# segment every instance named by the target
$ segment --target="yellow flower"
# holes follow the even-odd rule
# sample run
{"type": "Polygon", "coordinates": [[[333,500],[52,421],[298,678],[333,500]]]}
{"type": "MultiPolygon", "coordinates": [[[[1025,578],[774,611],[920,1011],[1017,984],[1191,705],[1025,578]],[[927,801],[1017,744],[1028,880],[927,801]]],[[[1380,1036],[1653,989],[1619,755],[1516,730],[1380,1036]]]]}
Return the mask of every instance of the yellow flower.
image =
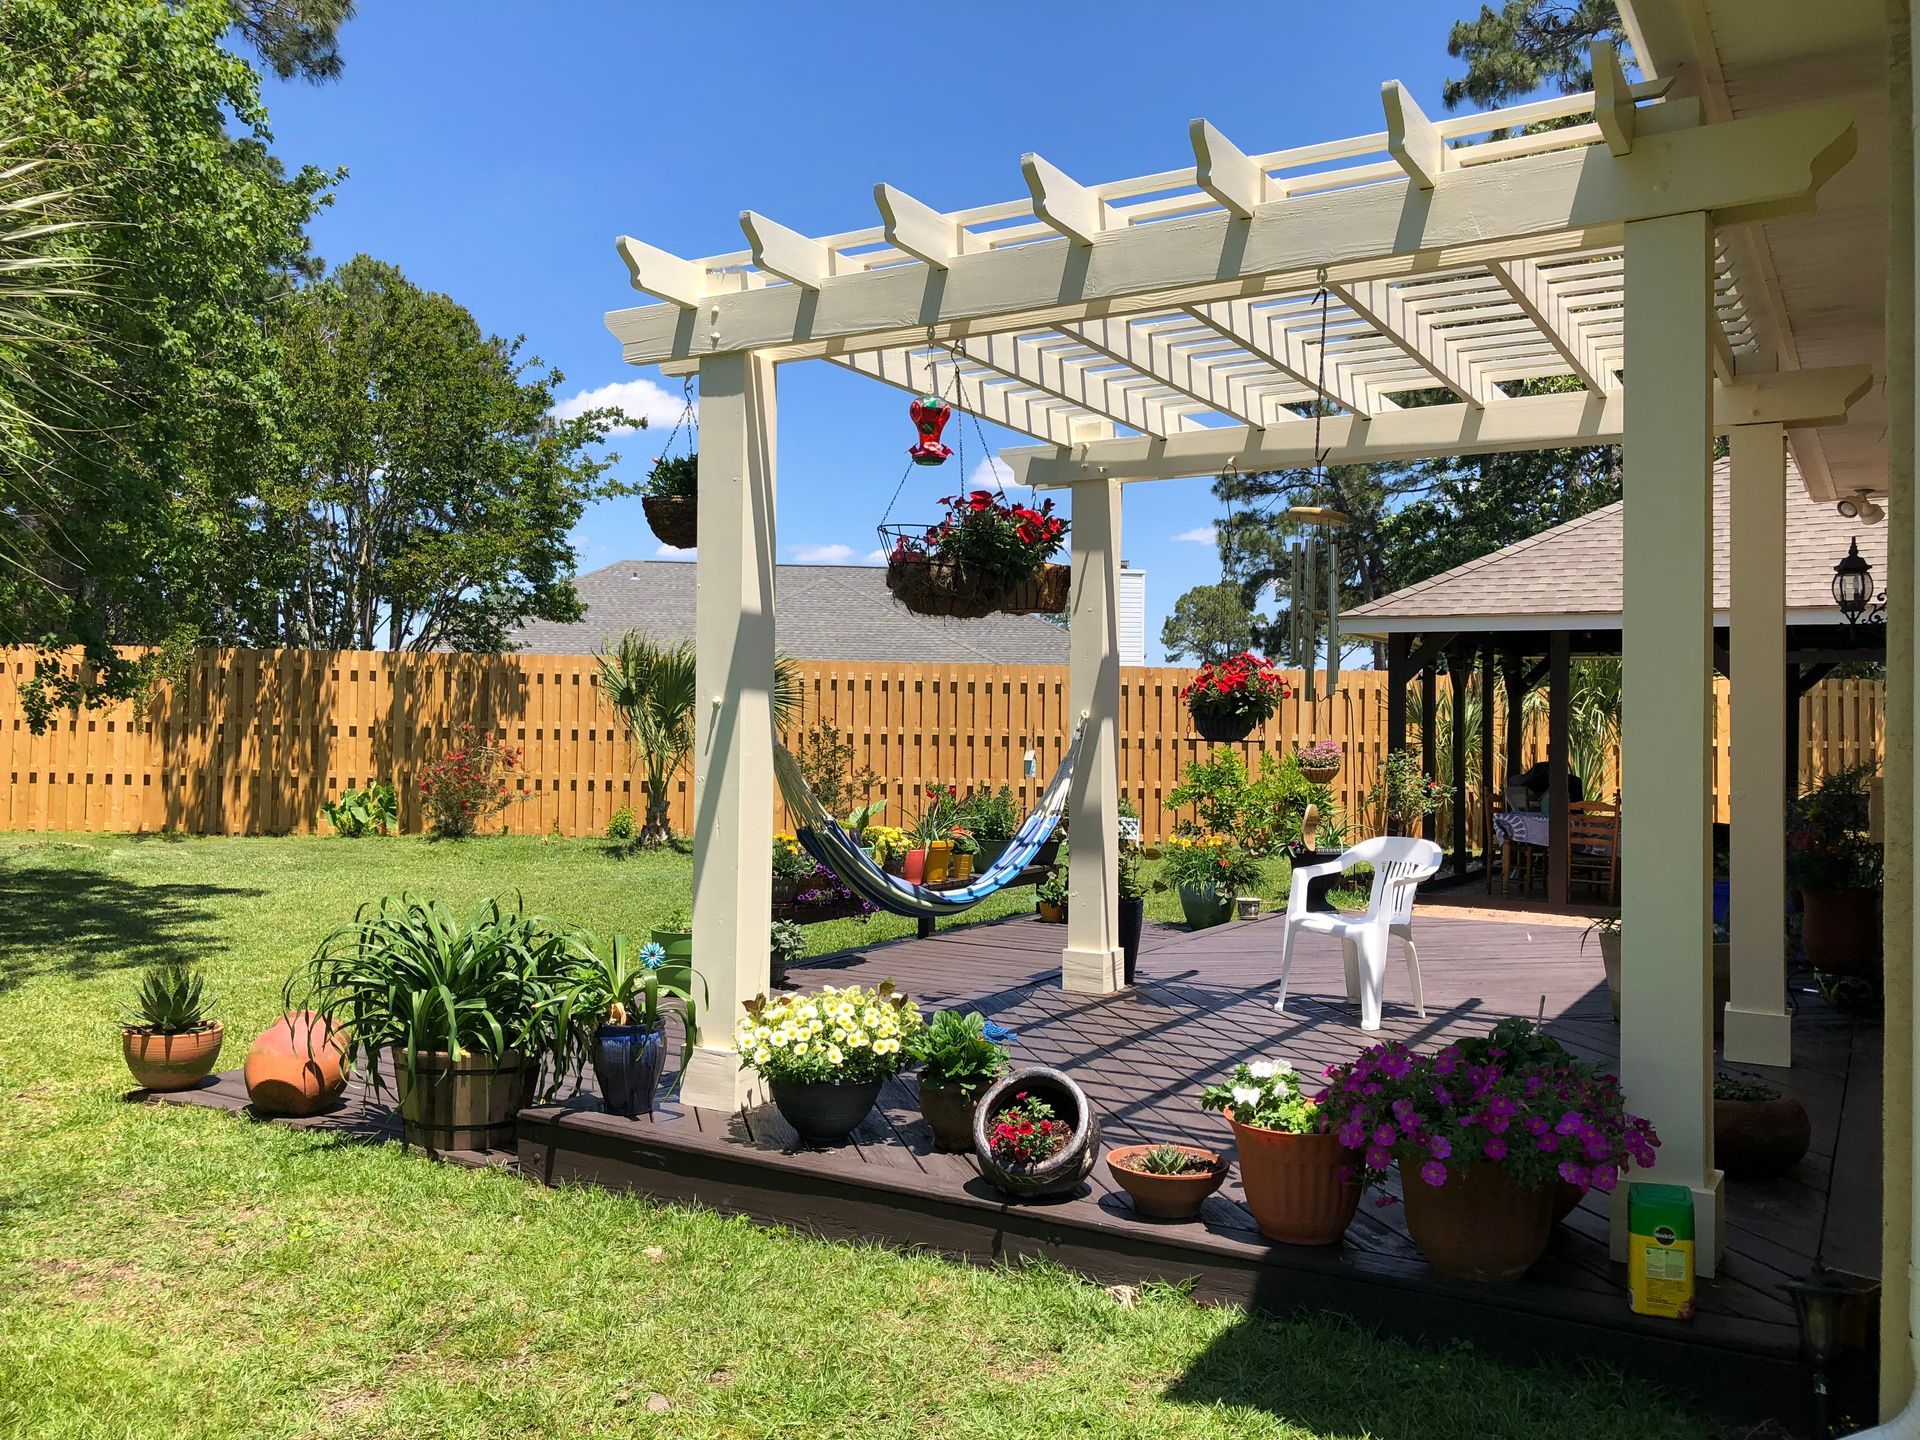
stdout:
{"type": "Polygon", "coordinates": [[[757,1064],[764,1064],[768,1062],[771,1052],[764,1046],[753,1051],[752,1056],[753,1061],[757,1064]]]}
{"type": "Polygon", "coordinates": [[[840,1065],[843,1060],[843,1052],[836,1046],[830,1046],[827,1051],[827,1057],[830,1063],[836,1066],[840,1065]]]}

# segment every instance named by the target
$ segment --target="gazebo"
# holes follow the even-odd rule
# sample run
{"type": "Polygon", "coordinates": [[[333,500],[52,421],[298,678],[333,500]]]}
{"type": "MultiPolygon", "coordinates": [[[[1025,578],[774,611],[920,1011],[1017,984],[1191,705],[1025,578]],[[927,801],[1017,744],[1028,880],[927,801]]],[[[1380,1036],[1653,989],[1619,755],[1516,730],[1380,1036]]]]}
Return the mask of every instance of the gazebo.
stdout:
{"type": "Polygon", "coordinates": [[[772,832],[776,381],[779,365],[818,358],[911,391],[957,394],[960,405],[1045,443],[1007,455],[1020,482],[1071,491],[1070,707],[1088,728],[1071,795],[1070,917],[1061,967],[1066,988],[1098,995],[1119,989],[1115,603],[1125,485],[1219,471],[1347,463],[1624,441],[1625,806],[1632,828],[1627,857],[1623,1074],[1630,1102],[1665,1138],[1655,1176],[1695,1194],[1702,1271],[1714,1268],[1721,1201],[1710,1130],[1708,761],[1713,647],[1711,480],[1714,436],[1731,436],[1738,576],[1749,566],[1777,579],[1736,590],[1735,646],[1743,605],[1774,618],[1734,674],[1774,708],[1784,703],[1782,597],[1786,439],[1842,422],[1873,380],[1866,364],[1782,368],[1756,310],[1750,232],[1808,214],[1857,147],[1848,105],[1800,105],[1718,123],[1662,80],[1630,85],[1609,47],[1599,46],[1594,93],[1466,117],[1429,119],[1397,82],[1382,87],[1383,130],[1343,141],[1250,153],[1203,119],[1191,124],[1191,167],[1086,184],[1035,154],[1020,161],[1026,193],[1002,203],[947,212],[883,183],[873,191],[881,223],[818,238],[745,212],[746,250],[689,260],[622,238],[633,285],[661,301],[607,316],[629,362],[698,374],[702,399],[694,921],[715,1022],[686,1067],[687,1102],[730,1111],[753,1087],[726,1038],[741,1003],[766,986],[772,832]],[[1540,376],[1577,376],[1583,390],[1521,399],[1502,387],[1540,376]],[[1394,397],[1440,386],[1454,403],[1403,408],[1394,397]],[[1301,411],[1318,402],[1338,412],[1319,427],[1301,411]]]}

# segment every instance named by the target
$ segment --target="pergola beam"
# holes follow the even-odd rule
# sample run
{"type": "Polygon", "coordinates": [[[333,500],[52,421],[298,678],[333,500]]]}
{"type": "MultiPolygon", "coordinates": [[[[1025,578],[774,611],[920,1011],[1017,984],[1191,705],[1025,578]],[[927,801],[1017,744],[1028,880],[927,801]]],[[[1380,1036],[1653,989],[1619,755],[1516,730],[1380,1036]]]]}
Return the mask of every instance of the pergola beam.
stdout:
{"type": "Polygon", "coordinates": [[[1267,424],[1267,416],[1252,409],[1233,396],[1227,383],[1189,352],[1156,333],[1144,333],[1124,318],[1087,321],[1062,328],[1064,333],[1113,360],[1217,412],[1257,429],[1267,424]]]}
{"type": "Polygon", "coordinates": [[[1851,109],[1827,105],[1642,136],[1631,155],[1617,158],[1596,144],[1446,170],[1426,192],[1410,182],[1360,185],[1268,201],[1244,219],[1222,211],[1104,229],[1107,202],[1035,157],[1028,169],[1041,216],[1073,241],[1043,241],[954,256],[945,272],[914,263],[822,276],[816,249],[784,245],[785,234],[756,225],[762,250],[802,282],[701,297],[697,325],[683,303],[614,311],[606,318],[629,363],[644,364],[752,349],[782,360],[834,354],[856,340],[862,349],[948,339],[980,330],[1037,329],[1084,319],[1314,287],[1321,266],[1339,284],[1617,244],[1630,221],[1703,210],[1724,224],[1808,211],[1822,183],[1852,156],[1856,143],[1851,109]]]}
{"type": "Polygon", "coordinates": [[[1597,349],[1563,299],[1554,294],[1539,263],[1523,259],[1489,264],[1489,269],[1534,325],[1538,327],[1583,384],[1592,390],[1611,391],[1621,388],[1618,376],[1602,359],[1597,349]]]}
{"type": "Polygon", "coordinates": [[[1041,340],[1007,335],[997,335],[957,341],[957,348],[967,359],[1027,386],[1050,393],[1109,420],[1156,437],[1198,428],[1178,403],[1144,392],[1144,386],[1125,384],[1125,379],[1094,372],[1101,355],[1076,356],[1066,353],[1064,345],[1045,345],[1041,340]]]}
{"type": "MultiPolygon", "coordinates": [[[[1320,422],[1320,441],[1329,465],[1403,462],[1422,458],[1620,443],[1624,430],[1624,391],[1591,391],[1512,398],[1481,410],[1464,404],[1398,410],[1366,421],[1352,416],[1327,417],[1320,422]]],[[[1230,463],[1246,474],[1312,465],[1315,454],[1315,421],[1302,419],[1271,424],[1264,430],[1236,427],[1205,429],[1161,439],[1125,437],[1062,449],[1012,449],[1001,452],[1018,482],[1047,488],[1108,475],[1129,482],[1216,475],[1230,463]]],[[[1737,424],[1773,423],[1808,427],[1843,423],[1849,407],[1872,388],[1871,367],[1847,366],[1759,375],[1715,387],[1713,424],[1720,433],[1737,424]]]]}
{"type": "MultiPolygon", "coordinates": [[[[957,377],[960,404],[980,419],[1065,445],[1086,441],[1089,432],[1112,434],[1106,420],[1037,389],[982,383],[978,377],[961,372],[957,377]]],[[[863,352],[836,358],[836,362],[857,372],[915,394],[952,394],[956,379],[951,361],[940,363],[925,355],[899,351],[863,352]]]]}
{"type": "Polygon", "coordinates": [[[1456,352],[1444,333],[1411,302],[1418,299],[1418,288],[1381,281],[1358,281],[1329,287],[1355,313],[1429,372],[1436,380],[1475,407],[1484,407],[1507,398],[1472,363],[1456,352]]]}
{"type": "Polygon", "coordinates": [[[1339,364],[1330,364],[1323,384],[1317,360],[1308,354],[1305,343],[1272,316],[1256,310],[1247,301],[1228,301],[1185,307],[1185,312],[1280,372],[1284,377],[1317,392],[1324,400],[1357,415],[1370,417],[1378,412],[1399,408],[1390,400],[1359,383],[1339,364]]]}

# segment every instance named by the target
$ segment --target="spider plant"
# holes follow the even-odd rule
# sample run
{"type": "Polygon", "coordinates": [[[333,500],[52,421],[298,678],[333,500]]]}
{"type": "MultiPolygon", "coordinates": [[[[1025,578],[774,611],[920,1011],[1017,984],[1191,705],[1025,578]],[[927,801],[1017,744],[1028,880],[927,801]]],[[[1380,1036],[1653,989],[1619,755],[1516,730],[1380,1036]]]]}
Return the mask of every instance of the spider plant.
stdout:
{"type": "Polygon", "coordinates": [[[404,892],[362,907],[353,922],[334,931],[286,984],[283,998],[289,1010],[311,1009],[350,1035],[349,1062],[363,1062],[376,1090],[383,1084],[377,1063],[381,1050],[395,1049],[411,1086],[421,1053],[445,1052],[455,1062],[474,1054],[500,1059],[518,1053],[530,1067],[561,1053],[568,1020],[568,976],[580,952],[579,942],[549,919],[525,914],[519,902],[484,901],[463,922],[446,905],[404,892]]]}
{"type": "Polygon", "coordinates": [[[182,961],[173,961],[148,967],[141,976],[132,1011],[123,1022],[123,1028],[158,1035],[180,1034],[202,1029],[210,1025],[214,999],[205,989],[204,978],[197,967],[182,961]]]}

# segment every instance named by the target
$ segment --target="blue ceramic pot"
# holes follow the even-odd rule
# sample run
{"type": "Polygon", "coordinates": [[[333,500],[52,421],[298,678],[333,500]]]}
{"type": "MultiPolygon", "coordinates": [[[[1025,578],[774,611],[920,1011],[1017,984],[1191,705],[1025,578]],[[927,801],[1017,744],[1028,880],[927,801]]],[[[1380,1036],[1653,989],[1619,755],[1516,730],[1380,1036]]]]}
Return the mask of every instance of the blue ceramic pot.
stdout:
{"type": "Polygon", "coordinates": [[[665,1056],[666,1025],[664,1018],[651,1025],[603,1025],[595,1031],[591,1057],[603,1104],[607,1112],[635,1119],[642,1113],[651,1113],[665,1056]]]}

